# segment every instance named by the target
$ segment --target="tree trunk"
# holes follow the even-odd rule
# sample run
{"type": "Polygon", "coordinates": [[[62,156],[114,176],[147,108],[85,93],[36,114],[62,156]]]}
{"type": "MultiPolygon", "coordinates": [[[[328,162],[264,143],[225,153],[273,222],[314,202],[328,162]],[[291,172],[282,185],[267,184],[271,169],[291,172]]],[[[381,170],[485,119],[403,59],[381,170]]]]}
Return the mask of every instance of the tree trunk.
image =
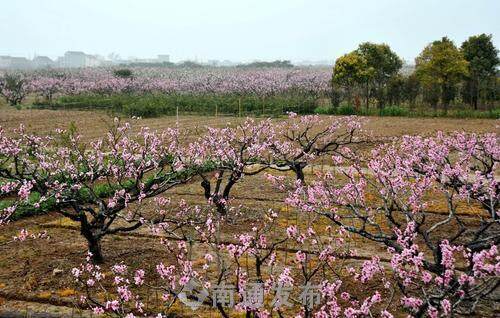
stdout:
{"type": "Polygon", "coordinates": [[[444,85],[443,83],[441,90],[441,99],[444,112],[445,116],[446,115],[448,110],[449,98],[447,94],[448,92],[448,88],[445,83],[444,85]]]}
{"type": "Polygon", "coordinates": [[[224,188],[223,195],[223,199],[227,201],[229,199],[229,195],[232,188],[237,181],[238,179],[239,181],[239,176],[233,177],[232,175],[228,181],[228,182],[224,188]]]}
{"type": "Polygon", "coordinates": [[[366,110],[370,109],[369,108],[369,85],[367,81],[365,89],[365,102],[366,110]]]}
{"type": "Polygon", "coordinates": [[[211,197],[211,186],[209,181],[205,180],[204,179],[201,183],[201,185],[204,190],[204,195],[207,200],[209,200],[211,197]]]}
{"type": "Polygon", "coordinates": [[[347,98],[348,106],[352,106],[352,93],[350,87],[346,87],[347,98]]]}
{"type": "Polygon", "coordinates": [[[214,191],[214,193],[211,192],[211,186],[209,181],[204,180],[200,183],[204,190],[204,195],[207,200],[211,200],[216,207],[218,213],[222,215],[226,215],[227,211],[227,202],[229,198],[229,194],[232,187],[238,179],[230,178],[228,182],[225,187],[222,195],[220,195],[217,188],[214,191]]]}
{"type": "Polygon", "coordinates": [[[87,238],[88,242],[89,252],[92,253],[92,262],[96,264],[100,264],[104,263],[104,258],[102,254],[100,238],[94,238],[90,240],[88,239],[87,238]]]}
{"type": "Polygon", "coordinates": [[[218,196],[214,196],[213,199],[214,204],[216,205],[217,211],[219,214],[223,216],[227,214],[227,211],[226,204],[221,202],[221,201],[218,196]]]}
{"type": "Polygon", "coordinates": [[[303,185],[304,183],[305,185],[305,176],[303,170],[305,167],[305,165],[303,164],[297,164],[291,167],[292,171],[294,171],[296,175],[296,179],[301,181],[303,185]]]}
{"type": "Polygon", "coordinates": [[[479,83],[478,81],[474,81],[472,87],[473,93],[471,93],[471,96],[473,105],[473,109],[476,110],[478,109],[479,90],[479,83]]]}
{"type": "Polygon", "coordinates": [[[92,254],[91,258],[92,262],[96,264],[100,264],[104,263],[104,258],[102,253],[101,244],[101,236],[96,233],[96,229],[87,222],[87,219],[84,215],[81,219],[81,234],[86,238],[88,246],[88,251],[92,254]]]}
{"type": "Polygon", "coordinates": [[[377,91],[378,106],[379,110],[382,110],[384,107],[385,102],[384,98],[383,94],[384,95],[381,87],[380,87],[377,89],[378,93],[377,91]]]}

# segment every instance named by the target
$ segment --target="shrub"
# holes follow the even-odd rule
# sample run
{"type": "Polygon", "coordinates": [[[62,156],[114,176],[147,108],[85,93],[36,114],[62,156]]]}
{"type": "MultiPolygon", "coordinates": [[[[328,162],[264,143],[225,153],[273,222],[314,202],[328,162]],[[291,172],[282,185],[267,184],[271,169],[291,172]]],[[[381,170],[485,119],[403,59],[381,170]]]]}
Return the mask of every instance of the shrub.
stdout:
{"type": "MultiPolygon", "coordinates": [[[[177,107],[181,113],[208,115],[215,115],[217,108],[217,114],[223,115],[279,116],[288,112],[293,112],[301,114],[310,114],[314,112],[315,106],[315,97],[302,94],[278,94],[264,97],[254,94],[249,94],[242,96],[235,94],[167,94],[154,93],[142,94],[131,94],[121,93],[107,96],[92,94],[62,96],[49,107],[54,108],[66,108],[79,109],[83,108],[102,109],[114,112],[122,113],[128,116],[155,117],[163,115],[175,115],[177,107]]],[[[46,105],[37,103],[36,107],[46,107],[46,105]]]]}
{"type": "Polygon", "coordinates": [[[149,117],[156,117],[160,115],[160,109],[154,105],[153,104],[143,103],[133,102],[135,103],[124,105],[123,110],[122,108],[123,113],[129,116],[149,117]]]}
{"type": "Polygon", "coordinates": [[[133,73],[132,70],[128,69],[118,69],[114,71],[113,70],[113,74],[117,77],[124,78],[131,78],[133,77],[133,73]]]}
{"type": "Polygon", "coordinates": [[[390,107],[386,107],[380,110],[380,116],[405,116],[409,115],[409,111],[406,109],[402,107],[398,106],[388,106],[390,107]]]}
{"type": "Polygon", "coordinates": [[[351,105],[341,105],[337,110],[337,114],[340,115],[355,115],[356,113],[356,112],[355,108],[351,105]]]}
{"type": "Polygon", "coordinates": [[[335,113],[335,109],[334,109],[330,106],[319,106],[315,108],[314,113],[319,114],[331,114],[335,113]]]}
{"type": "Polygon", "coordinates": [[[450,115],[453,117],[460,118],[486,118],[499,119],[500,117],[500,108],[496,108],[489,111],[481,111],[465,109],[462,110],[452,111],[450,115]]]}
{"type": "MultiPolygon", "coordinates": [[[[16,220],[27,217],[32,216],[39,215],[47,213],[54,208],[55,204],[55,199],[51,198],[41,203],[37,207],[35,204],[40,201],[40,194],[37,192],[32,192],[29,197],[28,201],[18,206],[17,210],[15,212],[11,217],[11,220],[16,220]]],[[[10,206],[15,202],[11,199],[5,199],[0,201],[0,211],[10,206]]]]}

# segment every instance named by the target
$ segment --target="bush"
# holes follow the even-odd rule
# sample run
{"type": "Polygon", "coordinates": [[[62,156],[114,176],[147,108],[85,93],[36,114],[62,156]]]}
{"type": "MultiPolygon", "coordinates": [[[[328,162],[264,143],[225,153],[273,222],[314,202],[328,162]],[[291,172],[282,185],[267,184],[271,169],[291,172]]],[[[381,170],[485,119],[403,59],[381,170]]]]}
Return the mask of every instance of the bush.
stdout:
{"type": "Polygon", "coordinates": [[[409,111],[407,109],[397,106],[388,106],[390,107],[386,107],[380,110],[380,116],[407,116],[409,115],[409,111]]]}
{"type": "MultiPolygon", "coordinates": [[[[14,213],[11,218],[13,220],[17,220],[26,217],[44,214],[49,212],[55,205],[55,199],[51,198],[41,203],[39,207],[35,207],[34,204],[40,200],[40,194],[36,192],[32,192],[29,197],[29,200],[25,203],[19,206],[14,213]]],[[[12,205],[14,201],[9,199],[0,200],[0,211],[12,205]]]]}
{"type": "Polygon", "coordinates": [[[355,108],[351,105],[343,105],[339,107],[336,112],[339,115],[355,115],[356,113],[356,112],[355,108]]]}
{"type": "Polygon", "coordinates": [[[447,114],[434,112],[430,109],[421,108],[410,110],[402,106],[390,106],[380,110],[373,108],[368,109],[362,108],[357,110],[351,105],[344,103],[337,108],[327,105],[318,105],[317,97],[312,95],[291,92],[286,94],[278,94],[264,97],[254,94],[239,95],[235,94],[218,95],[214,94],[164,94],[156,93],[140,94],[124,93],[109,95],[88,94],[61,96],[50,105],[46,105],[41,100],[34,106],[42,108],[47,107],[51,108],[80,109],[97,109],[122,114],[127,116],[156,117],[164,115],[175,115],[177,107],[180,114],[215,116],[216,111],[218,115],[245,116],[280,116],[289,112],[300,114],[327,114],[373,116],[394,116],[433,117],[437,116],[467,118],[500,118],[500,109],[496,108],[490,111],[477,111],[465,109],[461,110],[451,109],[447,114]]]}
{"type": "Polygon", "coordinates": [[[157,117],[163,114],[162,107],[152,102],[146,102],[136,102],[129,104],[124,105],[122,111],[125,115],[130,116],[135,116],[142,117],[146,118],[157,117]]]}
{"type": "Polygon", "coordinates": [[[216,111],[218,115],[265,116],[279,116],[288,112],[293,112],[301,114],[309,114],[314,113],[316,100],[314,96],[302,94],[283,94],[264,97],[252,94],[241,96],[234,94],[217,95],[207,94],[129,94],[124,93],[105,96],[93,94],[62,96],[51,105],[36,104],[37,107],[84,109],[100,109],[124,114],[128,116],[155,117],[163,115],[175,115],[177,107],[182,114],[215,115],[216,111]]]}
{"type": "Polygon", "coordinates": [[[465,109],[461,110],[453,111],[446,115],[453,117],[460,118],[484,118],[499,119],[500,117],[500,108],[496,108],[489,111],[481,111],[465,109]]]}
{"type": "Polygon", "coordinates": [[[326,115],[330,114],[334,114],[335,113],[335,109],[330,106],[319,106],[315,108],[314,113],[319,114],[324,114],[326,115]]]}
{"type": "Polygon", "coordinates": [[[494,109],[489,112],[490,116],[489,118],[498,119],[500,119],[500,108],[496,108],[494,109]]]}
{"type": "Polygon", "coordinates": [[[116,77],[125,78],[129,78],[133,77],[133,73],[132,70],[128,69],[118,69],[113,72],[113,73],[116,77]]]}

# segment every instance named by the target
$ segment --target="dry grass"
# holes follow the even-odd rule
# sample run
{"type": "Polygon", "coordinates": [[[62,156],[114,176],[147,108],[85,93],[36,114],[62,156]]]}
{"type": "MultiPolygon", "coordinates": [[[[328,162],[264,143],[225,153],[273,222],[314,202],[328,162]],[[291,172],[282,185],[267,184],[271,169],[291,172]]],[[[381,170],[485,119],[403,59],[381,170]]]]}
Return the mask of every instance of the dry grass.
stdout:
{"type": "MultiPolygon", "coordinates": [[[[20,110],[7,106],[0,106],[0,125],[8,130],[16,128],[21,124],[25,125],[28,131],[40,134],[46,134],[57,128],[67,128],[70,123],[74,123],[78,128],[81,134],[87,139],[94,139],[103,135],[112,119],[109,115],[103,112],[52,110],[42,110],[32,109],[20,110]]],[[[373,132],[375,137],[387,137],[400,136],[406,134],[430,134],[440,130],[447,132],[458,130],[481,133],[497,131],[498,120],[486,119],[417,118],[389,117],[370,117],[366,129],[373,132]]],[[[179,121],[179,127],[195,130],[197,128],[201,129],[206,126],[223,126],[229,122],[235,124],[243,120],[242,118],[230,117],[190,116],[180,116],[179,121]]],[[[176,117],[163,117],[142,119],[139,124],[154,129],[162,129],[176,126],[176,117]]]]}

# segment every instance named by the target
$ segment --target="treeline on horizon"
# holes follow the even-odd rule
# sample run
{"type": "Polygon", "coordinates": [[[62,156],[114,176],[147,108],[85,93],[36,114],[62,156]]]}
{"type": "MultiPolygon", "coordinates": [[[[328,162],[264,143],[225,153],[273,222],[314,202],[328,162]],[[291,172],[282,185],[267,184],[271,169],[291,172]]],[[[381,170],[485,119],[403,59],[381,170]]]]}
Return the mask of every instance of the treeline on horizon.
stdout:
{"type": "Polygon", "coordinates": [[[333,108],[342,107],[353,107],[354,112],[375,106],[381,111],[387,106],[405,106],[411,110],[418,104],[424,104],[430,106],[436,111],[441,107],[445,115],[452,106],[469,106],[474,110],[482,109],[493,110],[496,106],[499,99],[499,78],[498,68],[500,61],[498,57],[498,50],[492,42],[492,35],[482,34],[471,36],[458,47],[447,37],[432,42],[426,46],[415,60],[415,68],[409,75],[402,72],[403,60],[386,44],[378,44],[367,42],[360,44],[357,49],[344,55],[337,59],[333,68],[331,99],[333,108]]]}
{"type": "Polygon", "coordinates": [[[415,60],[415,69],[403,68],[404,62],[388,45],[368,42],[361,43],[358,48],[338,58],[331,68],[297,68],[289,61],[258,62],[230,67],[213,67],[187,61],[173,68],[165,67],[118,67],[104,69],[56,70],[46,70],[33,73],[7,74],[0,76],[0,94],[10,105],[19,107],[29,94],[35,98],[31,107],[100,109],[120,113],[129,116],[153,117],[181,113],[206,115],[269,116],[279,116],[290,111],[305,114],[315,113],[345,115],[412,116],[434,116],[500,118],[500,86],[498,49],[493,44],[492,35],[482,34],[471,36],[458,47],[447,37],[432,42],[426,46],[415,60]]]}
{"type": "MultiPolygon", "coordinates": [[[[202,64],[197,62],[188,60],[177,63],[169,62],[148,63],[142,62],[135,62],[121,65],[127,67],[160,67],[183,68],[193,68],[214,67],[212,66],[220,67],[224,67],[226,66],[212,65],[202,64]]],[[[257,61],[249,63],[241,63],[234,66],[229,66],[227,67],[248,68],[293,68],[294,66],[290,60],[276,60],[274,61],[257,61]]]]}
{"type": "MultiPolygon", "coordinates": [[[[455,111],[451,116],[466,117],[485,117],[480,111],[489,111],[487,117],[498,118],[498,102],[500,98],[500,79],[498,69],[500,62],[497,49],[493,44],[492,35],[481,34],[471,36],[459,47],[447,37],[429,43],[416,58],[414,68],[403,71],[404,62],[388,45],[368,42],[361,43],[357,49],[338,58],[333,67],[331,82],[331,90],[327,92],[330,102],[326,105],[314,106],[314,102],[308,99],[296,110],[305,113],[315,113],[347,115],[351,114],[393,116],[424,116],[449,115],[449,110],[455,111]]],[[[293,64],[287,60],[277,60],[272,62],[255,62],[235,66],[239,68],[294,68],[293,64]]],[[[204,66],[193,62],[185,62],[176,66],[192,68],[200,68],[204,66]]],[[[221,110],[227,108],[230,113],[234,113],[230,106],[224,107],[226,101],[217,100],[222,105],[221,110]]],[[[287,109],[286,105],[268,105],[279,110],[287,109]]],[[[244,109],[256,108],[252,102],[244,109]]],[[[289,100],[285,99],[278,100],[278,104],[289,100]]],[[[205,99],[200,103],[209,105],[205,99]]],[[[198,110],[199,106],[190,108],[198,110]]],[[[192,103],[192,98],[187,104],[192,103]]]]}

